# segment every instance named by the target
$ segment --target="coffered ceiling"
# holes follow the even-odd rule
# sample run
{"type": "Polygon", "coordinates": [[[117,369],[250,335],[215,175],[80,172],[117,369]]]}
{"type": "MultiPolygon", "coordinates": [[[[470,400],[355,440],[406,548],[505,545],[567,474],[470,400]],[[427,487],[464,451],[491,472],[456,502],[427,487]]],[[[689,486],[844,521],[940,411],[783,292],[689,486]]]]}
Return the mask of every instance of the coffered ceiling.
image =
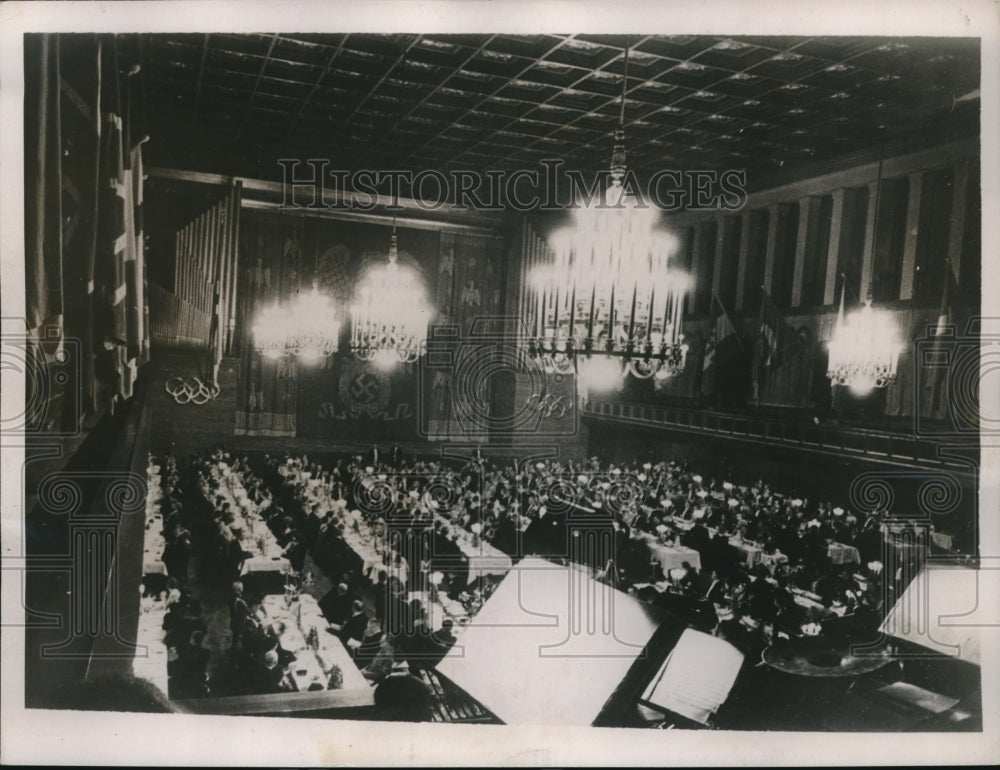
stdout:
{"type": "Polygon", "coordinates": [[[629,166],[644,174],[662,168],[746,168],[750,188],[877,151],[880,145],[899,150],[978,134],[979,40],[950,38],[630,36],[578,35],[513,35],[233,34],[171,35],[120,35],[117,46],[123,66],[141,62],[141,80],[132,101],[153,140],[146,149],[154,164],[276,179],[276,158],[328,158],[333,169],[510,169],[535,167],[542,159],[563,158],[568,168],[590,171],[607,168],[619,115],[626,46],[629,50],[625,116],[629,166]]]}

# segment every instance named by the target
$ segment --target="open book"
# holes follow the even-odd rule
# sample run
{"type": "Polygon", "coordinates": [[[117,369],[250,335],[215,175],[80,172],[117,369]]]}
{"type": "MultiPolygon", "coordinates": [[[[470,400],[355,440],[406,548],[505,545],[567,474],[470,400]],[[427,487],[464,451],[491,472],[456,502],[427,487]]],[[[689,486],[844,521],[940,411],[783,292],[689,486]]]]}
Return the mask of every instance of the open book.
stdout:
{"type": "Polygon", "coordinates": [[[702,632],[686,629],[663,665],[647,687],[640,699],[642,705],[664,711],[672,712],[705,725],[710,716],[716,712],[725,701],[735,682],[743,662],[743,654],[726,641],[702,632]]]}

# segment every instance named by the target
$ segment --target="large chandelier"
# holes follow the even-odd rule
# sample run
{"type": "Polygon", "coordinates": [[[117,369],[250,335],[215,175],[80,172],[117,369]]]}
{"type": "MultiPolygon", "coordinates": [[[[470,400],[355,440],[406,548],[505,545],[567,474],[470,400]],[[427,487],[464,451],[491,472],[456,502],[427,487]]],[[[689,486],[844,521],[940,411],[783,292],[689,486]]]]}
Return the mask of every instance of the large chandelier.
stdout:
{"type": "Polygon", "coordinates": [[[862,308],[845,318],[844,309],[844,289],[842,285],[840,307],[832,338],[828,344],[829,358],[827,375],[832,384],[846,386],[859,395],[864,395],[876,388],[883,388],[895,380],[898,356],[903,348],[897,337],[894,321],[889,313],[873,310],[869,298],[862,308]]]}
{"type": "MultiPolygon", "coordinates": [[[[828,345],[829,354],[827,375],[833,385],[848,386],[856,395],[863,396],[878,388],[883,388],[895,380],[898,356],[903,347],[897,338],[895,324],[890,314],[871,309],[872,298],[870,288],[863,307],[845,318],[844,306],[847,278],[842,272],[840,305],[833,335],[828,345]]],[[[876,235],[878,231],[881,197],[884,146],[880,149],[875,196],[875,207],[872,225],[871,256],[874,264],[876,235]]]]}
{"type": "Polygon", "coordinates": [[[359,285],[354,303],[351,308],[351,349],[359,359],[389,366],[396,362],[413,363],[422,355],[430,315],[419,276],[413,269],[399,264],[396,229],[394,221],[387,264],[370,269],[359,285]]]}
{"type": "Polygon", "coordinates": [[[315,281],[310,291],[300,293],[292,303],[284,306],[276,302],[262,309],[252,329],[255,349],[264,357],[276,359],[286,356],[295,356],[305,363],[315,362],[336,352],[339,346],[340,325],[335,316],[335,308],[331,299],[320,293],[315,281]]]}
{"type": "Polygon", "coordinates": [[[549,240],[554,253],[553,265],[536,270],[529,278],[537,299],[530,353],[547,372],[565,373],[575,369],[593,386],[604,388],[620,383],[628,373],[639,379],[671,377],[684,369],[688,349],[682,331],[683,298],[689,284],[688,276],[669,268],[669,258],[676,248],[676,238],[656,228],[659,212],[628,193],[622,183],[625,176],[624,111],[628,56],[626,47],[620,122],[611,163],[611,183],[597,206],[585,204],[575,212],[572,225],[553,234],[549,240]]]}

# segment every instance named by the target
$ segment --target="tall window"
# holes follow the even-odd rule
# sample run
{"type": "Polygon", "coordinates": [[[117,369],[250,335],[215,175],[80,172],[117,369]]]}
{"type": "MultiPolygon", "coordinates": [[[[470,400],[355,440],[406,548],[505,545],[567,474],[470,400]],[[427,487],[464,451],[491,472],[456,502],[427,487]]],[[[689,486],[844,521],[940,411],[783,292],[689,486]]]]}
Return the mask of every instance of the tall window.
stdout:
{"type": "Polygon", "coordinates": [[[716,244],[717,226],[715,221],[699,224],[699,233],[695,241],[695,247],[698,252],[695,256],[696,273],[693,277],[695,282],[693,306],[691,311],[696,314],[708,313],[711,299],[711,291],[713,283],[715,248],[716,244]]]}
{"type": "Polygon", "coordinates": [[[769,213],[767,209],[750,211],[749,224],[750,228],[742,307],[745,310],[756,312],[761,300],[761,285],[763,277],[767,240],[769,213]]]}
{"type": "Polygon", "coordinates": [[[727,218],[723,224],[723,238],[721,258],[719,268],[721,272],[717,278],[719,298],[727,310],[731,310],[735,303],[742,219],[738,216],[727,218]]]}
{"type": "Polygon", "coordinates": [[[919,299],[938,299],[941,295],[942,282],[944,278],[944,266],[948,252],[951,218],[953,173],[951,168],[926,171],[923,181],[914,277],[914,298],[919,299]]]}
{"type": "Polygon", "coordinates": [[[880,197],[873,267],[872,292],[874,302],[899,300],[904,245],[905,241],[909,186],[908,178],[900,179],[883,179],[880,188],[880,197]]]}
{"type": "Polygon", "coordinates": [[[840,247],[838,258],[838,271],[835,301],[839,301],[843,281],[842,274],[846,276],[847,284],[847,299],[849,303],[861,301],[865,297],[858,297],[861,275],[867,218],[868,198],[868,191],[867,187],[849,189],[845,191],[840,247]]]}
{"type": "Polygon", "coordinates": [[[803,269],[803,281],[801,303],[804,307],[823,305],[827,262],[833,205],[832,195],[826,195],[820,199],[816,214],[816,220],[810,228],[803,269]]]}
{"type": "Polygon", "coordinates": [[[778,206],[778,216],[772,279],[770,293],[776,305],[780,308],[790,308],[798,230],[799,208],[798,203],[778,206]]]}
{"type": "Polygon", "coordinates": [[[979,303],[978,298],[981,292],[981,216],[980,171],[978,163],[973,163],[970,168],[968,179],[963,237],[961,252],[960,288],[963,294],[975,296],[977,307],[979,303]]]}

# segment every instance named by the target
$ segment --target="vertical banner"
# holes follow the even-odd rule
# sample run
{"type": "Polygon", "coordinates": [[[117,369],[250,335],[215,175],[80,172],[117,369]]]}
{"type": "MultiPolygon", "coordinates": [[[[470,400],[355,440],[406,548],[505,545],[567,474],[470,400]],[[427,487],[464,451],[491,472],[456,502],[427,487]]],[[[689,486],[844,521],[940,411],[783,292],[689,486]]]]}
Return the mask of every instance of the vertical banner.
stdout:
{"type": "Polygon", "coordinates": [[[75,376],[69,379],[62,373],[52,379],[57,384],[39,407],[47,422],[38,429],[77,432],[86,415],[97,415],[131,396],[138,369],[144,362],[146,299],[142,242],[142,167],[138,148],[128,147],[119,88],[118,62],[113,38],[91,35],[53,35],[31,34],[25,36],[25,301],[29,339],[37,364],[45,369],[70,365],[75,376]]]}
{"type": "Polygon", "coordinates": [[[436,296],[438,317],[428,348],[428,365],[424,367],[422,387],[425,401],[422,405],[425,416],[420,429],[433,440],[460,439],[470,430],[455,409],[455,399],[470,396],[487,410],[492,402],[492,384],[489,378],[479,378],[472,382],[472,377],[495,351],[497,340],[492,338],[479,340],[473,331],[484,326],[481,321],[496,317],[502,309],[504,275],[501,267],[502,239],[493,235],[446,231],[441,234],[436,296]],[[461,381],[456,379],[455,372],[470,374],[461,381]],[[439,366],[436,361],[450,360],[451,365],[439,366]],[[475,392],[470,394],[467,387],[474,387],[475,392]]]}

